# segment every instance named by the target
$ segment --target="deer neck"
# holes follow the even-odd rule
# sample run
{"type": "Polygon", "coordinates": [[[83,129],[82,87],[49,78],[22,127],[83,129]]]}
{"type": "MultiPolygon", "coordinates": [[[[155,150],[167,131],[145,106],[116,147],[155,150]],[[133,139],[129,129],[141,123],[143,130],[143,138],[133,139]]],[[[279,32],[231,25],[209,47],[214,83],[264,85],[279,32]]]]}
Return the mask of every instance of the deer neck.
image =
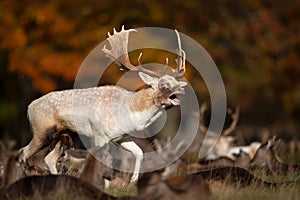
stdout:
{"type": "Polygon", "coordinates": [[[152,88],[147,88],[134,93],[131,99],[130,104],[130,110],[133,112],[142,112],[149,111],[154,109],[156,110],[160,109],[160,106],[155,103],[158,96],[158,91],[152,88]]]}
{"type": "Polygon", "coordinates": [[[152,88],[147,88],[134,93],[133,94],[130,100],[129,105],[130,115],[133,122],[135,122],[136,130],[142,130],[147,127],[151,124],[160,116],[161,116],[163,108],[157,104],[155,103],[158,96],[158,91],[152,88]]]}

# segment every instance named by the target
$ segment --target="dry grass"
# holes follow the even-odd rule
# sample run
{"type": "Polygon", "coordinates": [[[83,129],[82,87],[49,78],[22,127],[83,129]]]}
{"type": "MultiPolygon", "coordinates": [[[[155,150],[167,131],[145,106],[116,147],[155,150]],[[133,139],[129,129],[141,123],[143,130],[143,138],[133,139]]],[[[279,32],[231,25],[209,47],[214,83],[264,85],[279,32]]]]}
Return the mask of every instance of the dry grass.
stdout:
{"type": "Polygon", "coordinates": [[[115,197],[133,196],[135,196],[137,193],[137,188],[135,184],[134,183],[130,183],[127,181],[125,181],[118,177],[115,178],[115,179],[110,182],[110,186],[107,188],[103,188],[105,187],[99,188],[106,193],[115,197]]]}
{"type": "MultiPolygon", "coordinates": [[[[259,187],[254,184],[248,187],[242,188],[238,186],[234,186],[218,181],[209,181],[209,184],[213,197],[212,199],[219,200],[225,200],[223,199],[234,200],[238,199],[253,200],[268,199],[279,200],[283,199],[288,200],[300,199],[300,174],[291,174],[285,177],[281,176],[273,177],[267,176],[262,170],[258,170],[253,173],[257,176],[265,180],[277,182],[281,182],[289,180],[295,181],[294,184],[280,186],[277,188],[265,188],[259,187]]],[[[109,188],[105,189],[101,188],[101,189],[106,191],[105,192],[114,196],[133,196],[137,192],[135,186],[130,184],[125,184],[120,180],[113,183],[109,188]]],[[[63,190],[55,194],[50,194],[46,196],[42,196],[37,193],[32,197],[25,197],[19,200],[54,200],[52,199],[61,200],[80,200],[81,198],[76,197],[71,194],[65,193],[63,190]]]]}
{"type": "Polygon", "coordinates": [[[282,187],[274,189],[263,188],[257,187],[253,185],[249,187],[243,188],[238,188],[222,184],[219,182],[211,182],[210,185],[211,190],[213,195],[213,199],[219,200],[229,199],[227,200],[234,199],[242,199],[251,200],[268,199],[279,200],[283,199],[287,200],[291,199],[299,199],[300,197],[300,190],[299,185],[295,185],[287,187],[282,187]]]}
{"type": "Polygon", "coordinates": [[[55,192],[52,192],[47,195],[46,196],[39,193],[40,192],[35,192],[35,194],[34,195],[29,197],[27,196],[21,197],[17,199],[10,199],[13,200],[55,200],[83,200],[82,197],[80,197],[73,195],[69,193],[66,193],[63,189],[59,191],[54,193],[55,192]]]}
{"type": "Polygon", "coordinates": [[[279,200],[283,199],[288,200],[300,199],[300,174],[292,173],[286,176],[271,176],[266,174],[264,170],[256,170],[252,172],[256,176],[266,181],[273,182],[282,182],[291,181],[294,183],[284,184],[279,186],[275,188],[267,188],[259,187],[253,184],[248,187],[242,188],[237,187],[228,185],[224,183],[212,181],[209,184],[213,195],[213,199],[219,200],[229,199],[227,200],[234,199],[238,199],[255,200],[266,199],[279,200]]]}
{"type": "MultiPolygon", "coordinates": [[[[270,199],[279,200],[283,199],[288,200],[300,199],[300,173],[290,173],[285,176],[272,176],[266,173],[264,169],[257,169],[250,172],[260,179],[270,182],[280,182],[293,181],[293,184],[286,184],[279,186],[275,188],[265,188],[255,185],[254,183],[248,187],[241,188],[238,184],[234,185],[226,184],[225,182],[217,181],[208,181],[211,191],[212,195],[212,199],[218,200],[222,200],[226,199],[230,200],[241,199],[251,200],[270,199]]],[[[128,184],[128,181],[125,181],[120,178],[116,178],[111,184],[109,188],[99,188],[106,193],[116,197],[133,196],[137,193],[137,187],[133,184],[128,184]]],[[[77,200],[82,199],[67,193],[62,190],[58,193],[54,194],[50,194],[46,196],[42,196],[38,193],[33,196],[35,197],[25,197],[19,200],[50,200],[54,199],[61,200],[69,200],[67,199],[77,200]]]]}

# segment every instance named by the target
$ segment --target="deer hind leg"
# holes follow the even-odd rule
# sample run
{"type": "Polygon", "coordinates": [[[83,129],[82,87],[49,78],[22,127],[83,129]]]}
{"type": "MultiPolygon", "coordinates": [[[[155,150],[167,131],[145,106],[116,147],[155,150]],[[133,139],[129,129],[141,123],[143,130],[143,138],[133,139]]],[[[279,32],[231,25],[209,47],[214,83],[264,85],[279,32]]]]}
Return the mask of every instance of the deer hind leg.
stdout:
{"type": "Polygon", "coordinates": [[[38,143],[39,145],[39,141],[37,137],[33,137],[33,138],[28,145],[20,149],[19,152],[18,160],[19,162],[23,162],[25,163],[28,158],[34,154],[40,149],[38,143]]]}
{"type": "Polygon", "coordinates": [[[56,126],[52,126],[52,127],[46,130],[46,132],[43,137],[39,137],[39,135],[34,133],[36,133],[38,132],[33,130],[33,132],[34,134],[32,139],[28,145],[20,149],[18,158],[19,162],[23,162],[25,163],[28,158],[39,151],[43,148],[49,145],[55,139],[57,131],[57,127],[56,126]]]}
{"type": "Polygon", "coordinates": [[[122,142],[121,145],[122,146],[126,149],[130,151],[135,155],[136,159],[135,165],[132,177],[131,178],[130,182],[136,182],[138,179],[139,174],[141,166],[141,164],[143,157],[143,152],[139,146],[137,144],[132,141],[127,141],[129,142],[122,142]]]}

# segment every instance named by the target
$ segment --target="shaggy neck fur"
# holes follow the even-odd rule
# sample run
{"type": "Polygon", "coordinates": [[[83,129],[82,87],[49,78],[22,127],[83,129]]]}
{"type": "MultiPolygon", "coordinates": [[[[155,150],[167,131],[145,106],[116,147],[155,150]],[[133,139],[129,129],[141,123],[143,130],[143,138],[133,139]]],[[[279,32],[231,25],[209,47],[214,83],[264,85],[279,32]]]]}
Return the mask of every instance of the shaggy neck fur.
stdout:
{"type": "Polygon", "coordinates": [[[145,111],[159,108],[160,105],[157,103],[158,91],[157,91],[152,88],[147,88],[134,93],[131,99],[130,103],[130,107],[131,111],[136,112],[141,112],[145,111]]]}

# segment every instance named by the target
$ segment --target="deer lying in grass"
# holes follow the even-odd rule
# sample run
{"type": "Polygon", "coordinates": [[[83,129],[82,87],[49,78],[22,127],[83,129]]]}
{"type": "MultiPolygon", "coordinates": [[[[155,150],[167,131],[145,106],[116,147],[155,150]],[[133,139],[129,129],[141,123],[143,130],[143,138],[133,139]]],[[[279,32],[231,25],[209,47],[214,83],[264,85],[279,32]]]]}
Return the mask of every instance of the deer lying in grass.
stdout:
{"type": "Polygon", "coordinates": [[[203,199],[210,199],[211,195],[210,190],[207,184],[200,176],[184,175],[173,177],[162,181],[160,172],[151,172],[143,175],[138,183],[138,193],[136,196],[124,197],[114,197],[106,194],[93,185],[87,182],[72,176],[62,175],[31,176],[28,176],[17,181],[8,187],[0,198],[4,200],[28,198],[32,197],[39,199],[45,199],[49,198],[54,199],[76,199],[84,200],[101,199],[140,200],[171,199],[175,200],[188,199],[194,200],[203,199]]]}
{"type": "Polygon", "coordinates": [[[276,139],[275,135],[274,137],[268,140],[267,143],[261,145],[259,149],[257,151],[254,157],[251,161],[251,166],[262,166],[266,167],[267,171],[271,173],[272,174],[285,175],[289,172],[300,172],[300,165],[291,164],[287,164],[282,161],[273,150],[279,145],[280,141],[281,140],[276,140],[276,139]]]}
{"type": "Polygon", "coordinates": [[[235,159],[234,160],[227,157],[222,156],[218,158],[214,159],[205,160],[201,160],[197,163],[204,167],[209,168],[209,167],[213,168],[218,167],[236,167],[247,168],[250,164],[251,159],[248,153],[242,151],[238,154],[234,154],[235,159]]]}
{"type": "Polygon", "coordinates": [[[233,165],[239,167],[243,168],[247,168],[250,164],[251,158],[249,154],[244,152],[245,151],[241,151],[237,154],[235,154],[235,165],[233,165]]]}
{"type": "Polygon", "coordinates": [[[207,103],[203,103],[200,108],[200,131],[207,134],[207,138],[206,143],[201,144],[209,147],[211,146],[215,144],[213,149],[210,151],[206,157],[206,159],[215,159],[219,157],[227,157],[231,159],[234,159],[233,155],[232,155],[228,153],[230,146],[232,146],[235,139],[235,138],[229,135],[235,128],[239,119],[239,107],[237,107],[234,113],[229,108],[227,111],[227,115],[230,115],[232,119],[232,122],[229,127],[223,130],[220,136],[216,133],[210,130],[205,126],[204,121],[204,117],[205,113],[208,109],[208,107],[207,103]],[[215,143],[217,139],[217,141],[216,145],[215,143]]]}
{"type": "Polygon", "coordinates": [[[77,178],[65,175],[46,175],[42,176],[28,176],[21,179],[17,181],[11,185],[5,190],[0,198],[4,200],[8,200],[15,199],[13,200],[22,199],[65,199],[86,200],[109,199],[108,196],[92,185],[88,183],[77,178]]]}
{"type": "Polygon", "coordinates": [[[234,146],[233,143],[235,137],[229,135],[235,128],[238,122],[240,109],[237,107],[234,112],[230,109],[227,109],[227,116],[229,116],[233,119],[229,127],[223,130],[220,136],[216,133],[210,130],[208,130],[204,124],[204,115],[208,108],[207,104],[203,103],[200,108],[200,128],[202,132],[208,134],[208,140],[202,145],[206,146],[210,146],[214,144],[217,139],[217,141],[214,147],[208,154],[205,160],[200,161],[200,164],[207,164],[215,166],[247,166],[249,163],[249,156],[251,160],[255,153],[261,144],[261,143],[257,142],[253,142],[247,146],[234,146]]]}
{"type": "Polygon", "coordinates": [[[180,175],[168,178],[163,180],[161,172],[152,172],[143,175],[141,179],[138,183],[138,193],[137,197],[129,199],[143,199],[147,200],[164,199],[171,199],[175,200],[188,199],[194,200],[201,199],[210,199],[211,193],[207,183],[200,176],[188,175],[180,175]]]}
{"type": "MultiPolygon", "coordinates": [[[[236,166],[237,164],[232,160],[226,157],[224,162],[216,163],[206,163],[206,165],[195,163],[186,164],[186,163],[179,159],[164,169],[164,171],[161,175],[161,180],[167,180],[173,177],[178,177],[178,180],[184,180],[184,177],[188,179],[194,176],[199,176],[203,179],[207,181],[215,180],[224,182],[230,185],[235,185],[243,187],[249,186],[252,184],[265,187],[275,187],[279,185],[292,183],[293,182],[276,183],[272,183],[264,181],[256,177],[246,170],[240,167],[236,166]],[[225,163],[228,166],[221,166],[225,163]]],[[[160,157],[169,157],[169,155],[163,152],[160,153],[164,155],[160,157]]],[[[180,147],[179,143],[176,147],[180,147]]],[[[179,183],[185,183],[180,181],[179,181],[179,183]]]]}
{"type": "Polygon", "coordinates": [[[235,161],[234,160],[224,156],[220,156],[222,157],[219,157],[215,159],[208,159],[200,160],[198,163],[201,165],[208,167],[225,166],[233,166],[235,165],[235,161]]]}
{"type": "Polygon", "coordinates": [[[275,188],[275,187],[291,185],[297,183],[294,181],[272,182],[265,181],[255,176],[246,169],[238,166],[212,166],[202,165],[198,163],[192,163],[190,164],[184,164],[178,165],[177,171],[182,171],[183,173],[187,173],[191,175],[200,176],[205,180],[209,182],[210,181],[219,181],[229,185],[232,185],[240,187],[245,187],[253,185],[261,187],[270,188],[275,188]]]}
{"type": "Polygon", "coordinates": [[[55,152],[58,154],[62,153],[65,149],[69,149],[70,145],[69,141],[70,139],[68,135],[63,134],[49,145],[50,146],[45,147],[37,152],[28,159],[27,159],[26,163],[20,163],[18,162],[18,158],[19,152],[17,151],[12,151],[7,157],[4,167],[4,173],[2,186],[0,188],[4,189],[14,182],[26,176],[37,175],[45,175],[49,174],[47,167],[43,161],[43,159],[49,152],[51,148],[51,147],[55,146],[55,148],[53,148],[59,152],[55,152]]]}
{"type": "Polygon", "coordinates": [[[246,170],[246,169],[238,167],[234,167],[226,166],[222,167],[220,166],[212,168],[211,167],[207,168],[200,166],[197,168],[195,164],[191,167],[188,166],[189,170],[194,172],[192,174],[200,176],[205,180],[210,181],[220,181],[224,182],[229,185],[235,185],[240,187],[244,187],[249,186],[253,184],[258,186],[267,187],[265,188],[280,186],[278,185],[289,184],[293,182],[274,183],[268,182],[256,177],[246,170]]]}
{"type": "MultiPolygon", "coordinates": [[[[30,143],[20,151],[20,161],[25,162],[28,158],[53,141],[64,130],[69,130],[94,138],[94,146],[102,146],[112,140],[118,141],[125,135],[129,133],[145,129],[159,117],[167,107],[179,105],[180,101],[176,96],[180,94],[184,94],[184,86],[188,83],[176,80],[182,78],[185,72],[185,53],[181,48],[179,33],[176,31],[179,46],[176,73],[172,76],[162,73],[155,72],[145,68],[141,64],[136,67],[130,63],[127,48],[129,33],[136,31],[134,29],[124,30],[123,26],[119,33],[114,30],[114,34],[109,36],[108,41],[111,47],[110,51],[104,46],[103,51],[112,61],[130,70],[138,72],[140,77],[148,87],[136,92],[129,91],[117,86],[106,86],[83,89],[79,89],[51,92],[32,102],[28,107],[28,116],[33,132],[33,137],[30,143]]],[[[134,172],[130,182],[135,182],[138,178],[141,163],[143,156],[143,152],[133,141],[120,143],[121,145],[133,153],[136,157],[134,172]]],[[[50,167],[52,170],[55,166],[50,167]]]]}

